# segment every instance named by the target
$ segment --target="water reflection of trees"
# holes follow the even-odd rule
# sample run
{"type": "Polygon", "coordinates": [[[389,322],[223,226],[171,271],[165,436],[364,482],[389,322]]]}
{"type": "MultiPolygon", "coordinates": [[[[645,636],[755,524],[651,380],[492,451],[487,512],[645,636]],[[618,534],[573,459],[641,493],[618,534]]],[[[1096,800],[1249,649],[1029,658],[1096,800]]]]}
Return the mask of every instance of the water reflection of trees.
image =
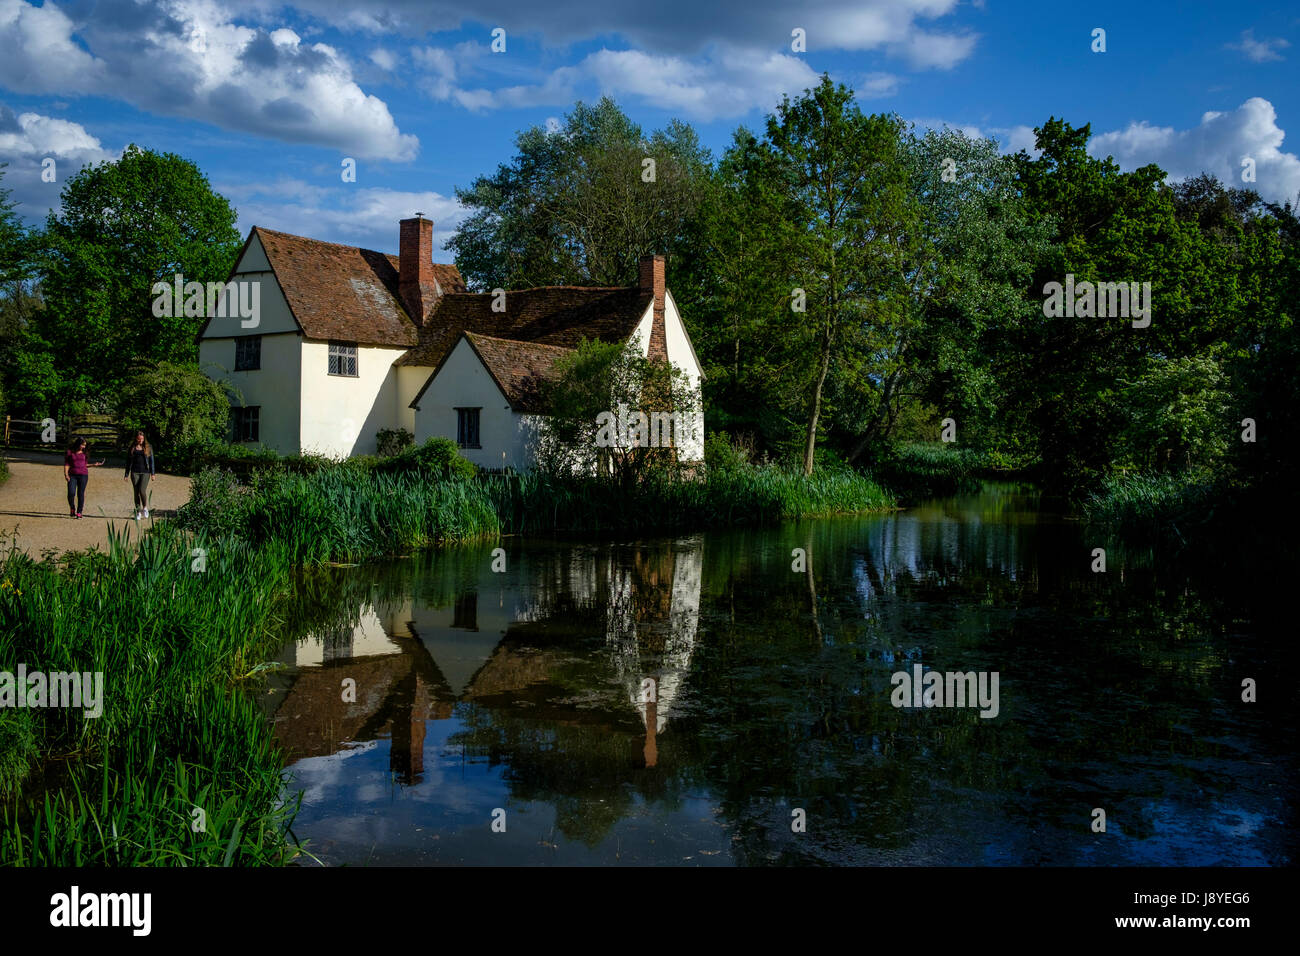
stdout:
{"type": "Polygon", "coordinates": [[[736,860],[897,862],[1088,861],[1068,834],[1085,834],[1090,807],[1112,798],[1137,838],[1157,826],[1150,807],[1183,779],[1216,792],[1235,737],[1259,736],[1230,705],[1238,681],[1230,663],[1235,641],[1219,622],[1232,617],[1219,598],[1164,566],[1124,565],[1125,576],[1087,573],[1089,546],[1077,525],[1038,516],[1031,502],[974,500],[880,518],[823,521],[691,539],[626,545],[513,545],[507,577],[491,575],[487,549],[334,574],[322,589],[318,619],[341,606],[372,607],[388,621],[403,660],[365,724],[336,723],[343,735],[392,735],[398,777],[418,784],[417,724],[453,712],[464,724],[454,743],[500,767],[512,798],[552,804],[562,834],[594,846],[643,803],[676,810],[688,793],[708,792],[733,828],[736,860]],[[1002,715],[985,721],[973,710],[897,710],[889,704],[891,674],[916,662],[941,670],[999,671],[1002,715]],[[400,619],[417,607],[441,609],[466,626],[470,593],[485,647],[470,676],[453,678],[430,628],[400,619]],[[808,833],[791,833],[790,809],[807,810],[808,833]],[[493,604],[510,619],[495,635],[485,623],[493,604]],[[791,550],[805,548],[809,566],[793,572],[791,550]],[[657,701],[640,699],[645,677],[656,679],[657,701]]]}

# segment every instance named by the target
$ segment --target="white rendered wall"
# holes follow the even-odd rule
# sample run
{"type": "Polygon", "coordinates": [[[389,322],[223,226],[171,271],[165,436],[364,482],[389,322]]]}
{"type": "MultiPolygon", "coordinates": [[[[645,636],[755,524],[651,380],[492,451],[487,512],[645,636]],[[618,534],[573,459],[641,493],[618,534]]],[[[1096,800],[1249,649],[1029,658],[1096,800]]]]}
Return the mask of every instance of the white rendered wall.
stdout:
{"type": "Polygon", "coordinates": [[[437,435],[457,440],[458,407],[480,407],[480,448],[461,448],[461,455],[483,468],[500,469],[504,466],[523,471],[531,467],[535,459],[532,445],[536,416],[523,415],[514,411],[466,339],[462,337],[421,399],[415,414],[415,434],[417,444],[437,435]]]}

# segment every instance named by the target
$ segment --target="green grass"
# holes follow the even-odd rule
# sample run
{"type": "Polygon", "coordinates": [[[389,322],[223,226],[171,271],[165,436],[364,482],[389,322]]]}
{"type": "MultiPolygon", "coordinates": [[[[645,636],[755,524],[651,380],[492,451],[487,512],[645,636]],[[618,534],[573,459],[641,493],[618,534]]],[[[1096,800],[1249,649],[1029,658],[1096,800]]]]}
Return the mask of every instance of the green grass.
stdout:
{"type": "Polygon", "coordinates": [[[895,499],[869,478],[848,469],[819,471],[809,478],[790,470],[771,465],[711,470],[706,481],[654,476],[625,492],[612,483],[597,479],[556,479],[534,473],[517,476],[492,476],[481,480],[505,533],[546,533],[558,531],[643,531],[770,524],[788,519],[893,509],[895,499]]]}
{"type": "Polygon", "coordinates": [[[104,674],[103,715],[91,720],[75,708],[0,708],[0,775],[0,862],[41,865],[222,863],[279,863],[295,853],[285,830],[291,813],[281,804],[282,765],[265,720],[241,684],[258,673],[267,653],[280,642],[277,608],[291,578],[291,562],[280,548],[254,548],[243,542],[190,541],[166,527],[131,549],[114,539],[108,552],[88,552],[39,562],[13,550],[0,563],[0,669],[13,673],[21,662],[31,671],[100,672],[104,674]],[[206,812],[206,832],[196,832],[190,824],[195,806],[206,812]],[[193,547],[205,548],[206,568],[197,571],[193,547]]]}
{"type": "Polygon", "coordinates": [[[1105,480],[1100,491],[1090,496],[1082,505],[1083,517],[1091,524],[1107,528],[1135,540],[1156,540],[1166,538],[1176,542],[1184,541],[1190,531],[1212,524],[1225,491],[1220,482],[1211,478],[1183,475],[1137,473],[1124,476],[1113,476],[1105,480]]]}
{"type": "Polygon", "coordinates": [[[10,471],[8,467],[7,462],[3,456],[0,456],[0,485],[1,485],[10,478],[10,471]]]}
{"type": "Polygon", "coordinates": [[[883,455],[873,472],[884,486],[904,500],[911,502],[929,498],[977,491],[981,485],[981,474],[986,463],[984,457],[974,450],[958,448],[950,443],[915,442],[896,446],[883,455]]]}
{"type": "Polygon", "coordinates": [[[895,500],[873,480],[847,468],[821,470],[809,478],[779,467],[746,465],[712,470],[705,481],[654,474],[626,491],[608,480],[549,477],[536,473],[441,479],[423,473],[337,468],[306,475],[278,474],[261,478],[244,488],[228,473],[205,472],[196,477],[191,502],[181,508],[177,520],[182,527],[211,534],[234,534],[256,544],[276,542],[293,561],[308,564],[334,560],[360,560],[413,552],[442,542],[517,533],[669,530],[736,525],[768,524],[795,518],[889,510],[895,500]]]}
{"type": "Polygon", "coordinates": [[[412,552],[443,542],[496,535],[501,530],[488,498],[476,482],[460,479],[437,480],[416,472],[386,474],[347,468],[337,468],[304,475],[280,473],[264,477],[242,488],[229,473],[205,472],[196,477],[191,501],[180,509],[176,521],[183,528],[215,535],[232,533],[256,545],[274,544],[294,563],[309,564],[332,560],[361,560],[412,552]]]}

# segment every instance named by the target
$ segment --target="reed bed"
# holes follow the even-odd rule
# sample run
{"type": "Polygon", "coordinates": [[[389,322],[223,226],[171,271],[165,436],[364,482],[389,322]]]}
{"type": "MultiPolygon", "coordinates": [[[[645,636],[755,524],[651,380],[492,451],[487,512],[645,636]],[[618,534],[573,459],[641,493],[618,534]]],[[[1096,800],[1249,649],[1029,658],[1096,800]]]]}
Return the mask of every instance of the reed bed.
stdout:
{"type": "Polygon", "coordinates": [[[1122,532],[1129,537],[1142,540],[1152,540],[1168,537],[1180,542],[1191,528],[1213,524],[1216,513],[1225,502],[1226,490],[1219,481],[1203,476],[1136,473],[1108,478],[1099,491],[1088,498],[1082,505],[1083,516],[1089,523],[1122,532]]]}
{"type": "Polygon", "coordinates": [[[107,550],[36,561],[12,549],[0,562],[0,670],[14,673],[21,662],[30,671],[103,674],[102,715],[88,719],[83,708],[0,708],[0,798],[0,862],[41,865],[281,862],[295,853],[287,836],[288,810],[281,803],[281,762],[263,716],[239,684],[256,673],[278,639],[277,609],[293,565],[283,549],[227,540],[189,539],[166,526],[134,547],[115,537],[107,550]],[[45,793],[38,798],[24,796],[24,782],[44,774],[45,793]],[[196,830],[195,808],[203,811],[204,827],[196,830]]]}
{"type": "Polygon", "coordinates": [[[981,475],[987,464],[984,456],[974,450],[957,448],[950,444],[922,442],[898,445],[883,455],[874,472],[883,485],[906,501],[912,502],[928,498],[975,492],[982,486],[981,475]]]}
{"type": "Polygon", "coordinates": [[[306,564],[366,559],[415,551],[443,542],[525,533],[645,531],[774,523],[785,519],[886,510],[894,507],[894,498],[870,478],[848,469],[824,470],[809,477],[775,466],[747,466],[713,470],[705,481],[657,473],[628,489],[599,478],[559,478],[539,473],[437,479],[424,474],[339,469],[310,475],[279,475],[240,489],[233,476],[205,473],[196,479],[194,498],[177,516],[182,526],[211,533],[234,533],[254,543],[276,542],[293,561],[306,564]]]}
{"type": "Polygon", "coordinates": [[[503,532],[524,534],[563,531],[646,531],[725,526],[770,524],[788,519],[889,510],[895,506],[894,498],[870,478],[847,469],[821,471],[807,478],[796,472],[773,466],[753,466],[711,471],[706,481],[657,475],[626,490],[600,478],[560,479],[532,472],[519,476],[492,476],[483,480],[483,488],[492,502],[503,532]]]}

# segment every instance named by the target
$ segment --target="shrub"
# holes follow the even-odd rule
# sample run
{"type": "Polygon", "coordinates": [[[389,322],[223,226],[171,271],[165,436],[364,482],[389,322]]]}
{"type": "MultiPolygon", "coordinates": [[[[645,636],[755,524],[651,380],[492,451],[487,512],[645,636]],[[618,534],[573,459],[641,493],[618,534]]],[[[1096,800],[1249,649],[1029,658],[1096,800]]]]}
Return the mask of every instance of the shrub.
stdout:
{"type": "Polygon", "coordinates": [[[392,474],[414,472],[439,480],[466,480],[474,477],[477,471],[475,465],[461,455],[455,442],[445,437],[434,437],[419,446],[408,449],[400,454],[378,461],[372,469],[379,474],[392,474]]]}
{"type": "Polygon", "coordinates": [[[190,500],[177,510],[176,523],[187,530],[204,531],[213,536],[241,533],[246,526],[250,503],[250,495],[239,486],[238,480],[232,472],[219,468],[207,468],[192,478],[190,500]]]}
{"type": "Polygon", "coordinates": [[[154,365],[137,367],[123,384],[117,403],[118,421],[129,431],[143,429],[159,447],[217,440],[225,435],[229,418],[229,403],[223,388],[200,371],[198,366],[161,362],[154,365]]]}
{"type": "Polygon", "coordinates": [[[404,428],[393,429],[381,429],[376,432],[377,446],[377,454],[381,457],[389,457],[399,454],[414,444],[414,437],[412,433],[404,428]]]}
{"type": "Polygon", "coordinates": [[[704,451],[706,467],[710,474],[727,473],[740,471],[752,466],[747,450],[733,443],[728,433],[713,431],[706,438],[704,451]]]}

